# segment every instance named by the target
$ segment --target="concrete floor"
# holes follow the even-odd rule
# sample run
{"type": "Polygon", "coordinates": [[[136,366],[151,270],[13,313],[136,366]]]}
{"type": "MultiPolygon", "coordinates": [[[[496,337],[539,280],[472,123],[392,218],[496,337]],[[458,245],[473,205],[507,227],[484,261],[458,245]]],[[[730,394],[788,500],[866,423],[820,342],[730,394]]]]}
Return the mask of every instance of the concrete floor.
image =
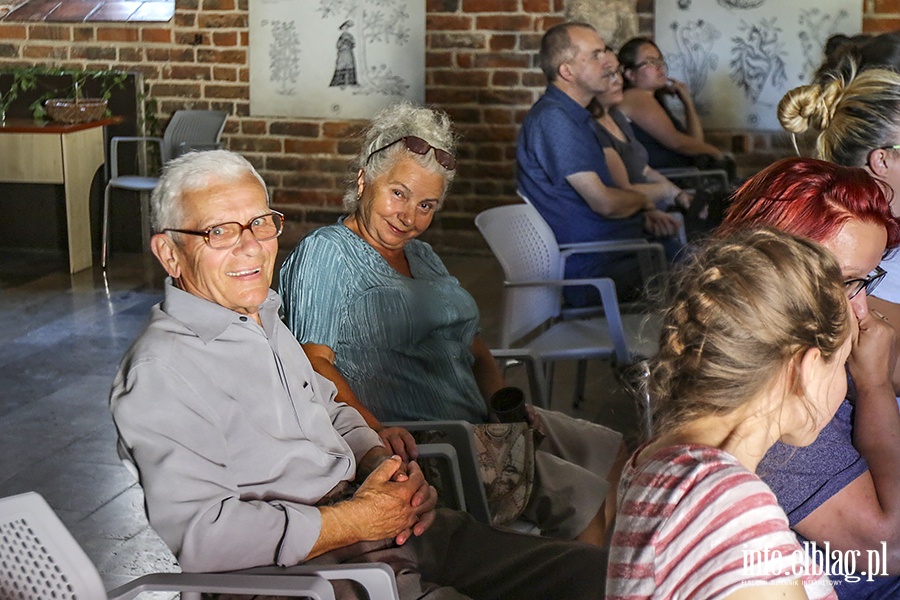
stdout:
{"type": "MultiPolygon", "coordinates": [[[[106,278],[98,266],[74,275],[68,274],[65,256],[57,253],[0,251],[0,424],[0,498],[32,490],[43,494],[98,568],[108,589],[148,572],[178,570],[174,557],[150,528],[144,515],[142,491],[119,461],[115,451],[115,430],[107,409],[108,391],[120,357],[143,327],[150,307],[161,299],[162,270],[147,256],[113,254],[106,278]]],[[[558,368],[554,407],[629,432],[635,431],[636,415],[631,399],[618,388],[607,365],[600,363],[589,368],[586,401],[578,411],[571,408],[568,382],[575,371],[570,365],[558,368]]],[[[476,298],[483,313],[483,335],[489,344],[496,339],[502,274],[493,257],[451,256],[445,258],[449,269],[476,298]]]]}

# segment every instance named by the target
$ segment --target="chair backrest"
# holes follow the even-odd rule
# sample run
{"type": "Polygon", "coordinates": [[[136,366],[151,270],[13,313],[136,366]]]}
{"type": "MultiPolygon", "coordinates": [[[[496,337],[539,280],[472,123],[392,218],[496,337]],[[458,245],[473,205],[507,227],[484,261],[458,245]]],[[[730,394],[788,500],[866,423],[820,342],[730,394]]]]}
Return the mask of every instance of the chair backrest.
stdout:
{"type": "Polygon", "coordinates": [[[101,579],[93,564],[42,496],[34,492],[0,499],[0,594],[0,598],[22,600],[45,600],[51,598],[66,600],[108,598],[101,579]]]}
{"type": "MultiPolygon", "coordinates": [[[[475,223],[502,267],[507,284],[541,280],[557,280],[563,278],[563,263],[555,236],[549,226],[532,205],[526,203],[501,206],[486,210],[476,216],[475,223]]],[[[504,291],[504,311],[501,328],[501,347],[506,348],[548,320],[559,316],[562,304],[562,288],[549,286],[507,287],[504,291]]]]}
{"type": "Polygon", "coordinates": [[[225,111],[199,110],[179,110],[174,113],[171,120],[164,133],[163,140],[163,162],[167,162],[191,150],[217,149],[227,116],[225,111]]]}

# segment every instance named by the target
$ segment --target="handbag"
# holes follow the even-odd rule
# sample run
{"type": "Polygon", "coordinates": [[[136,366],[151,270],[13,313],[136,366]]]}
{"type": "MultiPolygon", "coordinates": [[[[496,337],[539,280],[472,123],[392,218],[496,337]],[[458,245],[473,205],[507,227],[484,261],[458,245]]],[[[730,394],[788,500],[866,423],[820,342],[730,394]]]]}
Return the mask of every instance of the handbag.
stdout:
{"type": "MultiPolygon", "coordinates": [[[[530,500],[534,485],[535,463],[535,442],[534,431],[524,422],[510,423],[491,423],[470,425],[473,433],[474,449],[481,480],[484,487],[493,526],[511,523],[519,518],[530,500]]],[[[432,459],[419,460],[429,482],[441,489],[444,475],[432,459]]],[[[412,432],[417,443],[435,443],[446,442],[446,436],[438,430],[412,432]]],[[[439,496],[439,506],[443,502],[439,496]]]]}
{"type": "Polygon", "coordinates": [[[530,499],[534,484],[535,462],[535,442],[533,429],[523,422],[514,423],[490,423],[473,425],[476,455],[491,515],[492,524],[499,525],[511,523],[520,517],[530,499]]]}

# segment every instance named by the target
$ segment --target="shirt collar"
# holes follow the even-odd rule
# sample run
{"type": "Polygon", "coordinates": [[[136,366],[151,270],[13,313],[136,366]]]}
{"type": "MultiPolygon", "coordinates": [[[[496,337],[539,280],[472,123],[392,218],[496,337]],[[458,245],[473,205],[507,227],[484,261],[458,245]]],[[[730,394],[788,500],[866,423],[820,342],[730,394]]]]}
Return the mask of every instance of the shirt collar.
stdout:
{"type": "MultiPolygon", "coordinates": [[[[252,321],[248,317],[178,288],[171,277],[166,277],[164,291],[165,297],[161,308],[165,313],[181,322],[206,343],[213,341],[224,333],[231,324],[252,321]]],[[[278,317],[281,300],[277,293],[270,289],[266,299],[259,307],[259,314],[265,331],[270,334],[278,317]]]]}
{"type": "Polygon", "coordinates": [[[591,113],[584,107],[555,85],[549,84],[544,94],[550,99],[559,104],[569,115],[575,119],[584,120],[592,120],[591,113]]]}

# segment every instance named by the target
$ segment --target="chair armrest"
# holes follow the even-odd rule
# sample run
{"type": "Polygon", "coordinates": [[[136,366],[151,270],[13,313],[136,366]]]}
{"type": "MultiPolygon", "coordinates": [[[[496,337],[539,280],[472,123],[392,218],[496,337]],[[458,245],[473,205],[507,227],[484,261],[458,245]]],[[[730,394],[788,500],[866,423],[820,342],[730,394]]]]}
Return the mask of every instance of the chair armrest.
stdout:
{"type": "MultiPolygon", "coordinates": [[[[634,252],[638,254],[638,262],[643,280],[647,282],[652,276],[664,273],[667,269],[665,250],[661,243],[640,239],[628,238],[630,239],[592,242],[573,244],[560,245],[560,254],[562,262],[561,272],[565,271],[565,261],[570,257],[577,254],[596,254],[608,252],[634,252]]],[[[686,241],[683,220],[679,230],[679,237],[684,244],[686,241]]]]}
{"type": "Polygon", "coordinates": [[[542,362],[539,356],[528,348],[518,348],[514,349],[490,349],[494,358],[503,361],[516,360],[522,362],[526,369],[532,403],[545,409],[549,409],[549,393],[546,388],[546,384],[541,370],[542,362]]]}
{"type": "Polygon", "coordinates": [[[619,306],[614,282],[609,278],[584,278],[582,279],[543,280],[531,280],[512,282],[504,281],[504,287],[561,287],[589,285],[596,288],[600,294],[601,302],[609,328],[610,335],[613,341],[617,360],[622,364],[629,364],[634,359],[630,350],[629,350],[619,306]]]}
{"type": "Polygon", "coordinates": [[[110,176],[113,180],[119,176],[118,161],[118,147],[120,143],[154,143],[158,145],[160,153],[162,152],[163,139],[158,137],[134,136],[114,136],[110,142],[110,176]]]}
{"type": "Polygon", "coordinates": [[[109,594],[110,600],[126,600],[148,591],[175,591],[199,593],[217,593],[279,595],[291,597],[311,597],[317,600],[332,600],[336,597],[329,581],[345,579],[359,582],[372,598],[399,599],[394,572],[384,563],[362,564],[328,565],[301,565],[290,567],[262,567],[227,573],[161,573],[146,575],[113,590],[109,594]]]}
{"type": "Polygon", "coordinates": [[[412,431],[438,430],[444,433],[457,454],[460,478],[462,482],[466,511],[479,521],[486,524],[491,524],[491,518],[476,456],[473,434],[468,423],[464,421],[442,420],[437,421],[410,421],[382,423],[386,426],[400,427],[412,431]]]}
{"type": "Polygon", "coordinates": [[[459,457],[454,446],[449,443],[431,443],[417,445],[419,457],[429,457],[440,458],[448,462],[451,467],[451,475],[453,479],[453,492],[455,495],[455,501],[460,510],[466,511],[465,489],[460,471],[459,457]]]}

